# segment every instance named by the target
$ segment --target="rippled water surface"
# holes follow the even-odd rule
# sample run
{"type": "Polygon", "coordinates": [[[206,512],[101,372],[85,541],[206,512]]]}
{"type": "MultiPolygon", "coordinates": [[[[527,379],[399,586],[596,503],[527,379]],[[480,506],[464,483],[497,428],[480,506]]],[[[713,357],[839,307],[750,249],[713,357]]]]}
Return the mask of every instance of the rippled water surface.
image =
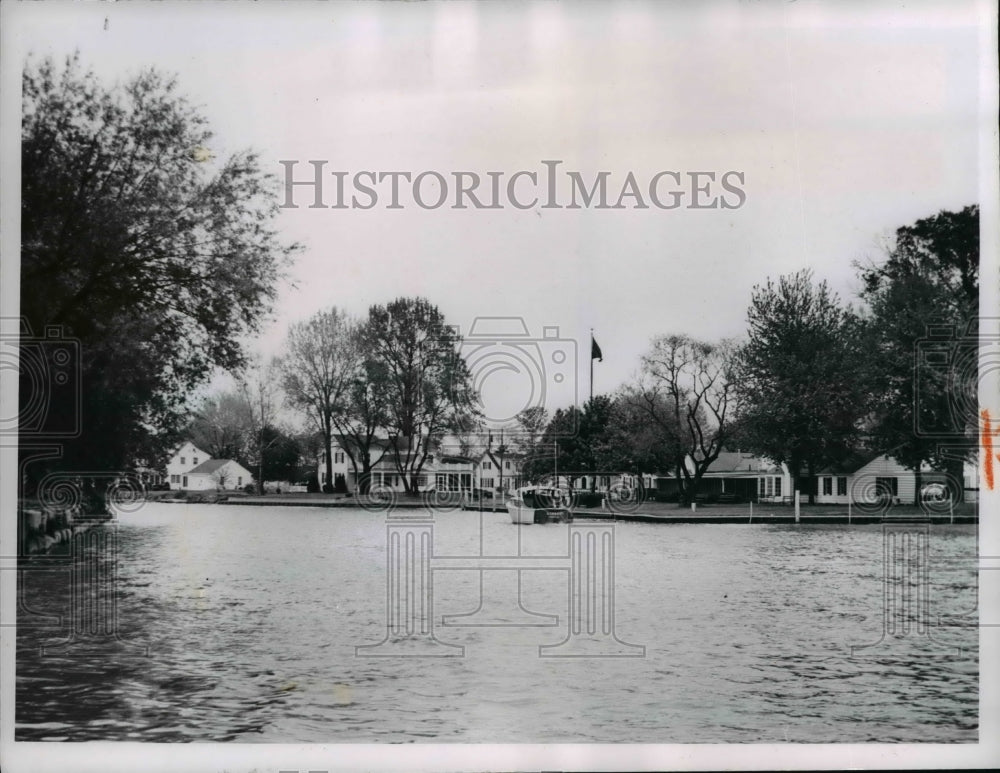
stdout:
{"type": "MultiPolygon", "coordinates": [[[[106,570],[117,563],[117,579],[71,571],[70,558],[34,560],[21,575],[24,604],[18,615],[16,739],[313,742],[885,742],[974,742],[978,735],[978,668],[974,526],[930,526],[927,560],[906,568],[915,578],[927,566],[926,608],[914,594],[910,618],[933,622],[930,639],[915,626],[900,636],[883,638],[883,533],[881,527],[619,524],[614,529],[615,585],[614,623],[618,640],[646,647],[643,658],[539,658],[539,647],[567,639],[570,602],[567,525],[514,527],[504,514],[436,513],[433,531],[434,556],[553,556],[554,568],[520,571],[520,608],[516,571],[434,570],[433,574],[434,633],[441,643],[464,647],[463,657],[376,657],[354,648],[386,638],[386,522],[382,515],[353,510],[158,504],[121,517],[117,532],[117,560],[78,554],[77,561],[106,570]],[[116,623],[98,624],[96,636],[78,636],[60,648],[75,626],[72,600],[111,586],[116,623]],[[452,623],[484,621],[522,625],[441,625],[443,615],[452,623]],[[852,653],[851,646],[880,644],[852,653]]],[[[427,654],[416,636],[412,652],[427,654]]]]}

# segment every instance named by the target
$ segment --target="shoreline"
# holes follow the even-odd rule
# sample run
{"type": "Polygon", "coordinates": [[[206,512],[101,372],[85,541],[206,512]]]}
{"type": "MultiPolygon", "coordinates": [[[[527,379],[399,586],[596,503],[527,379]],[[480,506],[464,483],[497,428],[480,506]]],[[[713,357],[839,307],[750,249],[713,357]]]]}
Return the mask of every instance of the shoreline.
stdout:
{"type": "Polygon", "coordinates": [[[18,502],[18,557],[27,557],[50,554],[58,547],[68,547],[76,536],[83,534],[92,528],[112,521],[114,517],[108,514],[89,514],[84,512],[82,506],[78,504],[61,507],[44,507],[35,502],[18,502]]]}
{"type": "MultiPolygon", "coordinates": [[[[657,523],[748,524],[796,524],[792,507],[773,507],[763,513],[755,508],[751,517],[748,504],[700,506],[696,512],[671,504],[649,502],[641,506],[642,512],[626,512],[603,509],[578,509],[573,511],[574,518],[583,519],[657,523]]],[[[864,525],[902,523],[921,523],[966,525],[977,524],[979,520],[975,504],[967,503],[956,507],[955,514],[926,511],[911,505],[896,505],[883,512],[860,512],[856,510],[849,515],[845,506],[802,504],[799,523],[821,525],[864,525]]],[[[386,509],[373,505],[363,505],[351,497],[332,498],[324,496],[287,494],[256,497],[231,497],[212,502],[187,502],[166,497],[155,500],[170,504],[204,504],[241,505],[255,507],[307,507],[329,509],[363,509],[378,515],[386,509]]],[[[470,512],[506,513],[505,507],[454,502],[439,504],[443,509],[470,512]]],[[[422,498],[399,498],[393,504],[393,509],[426,509],[427,505],[422,498]]]]}

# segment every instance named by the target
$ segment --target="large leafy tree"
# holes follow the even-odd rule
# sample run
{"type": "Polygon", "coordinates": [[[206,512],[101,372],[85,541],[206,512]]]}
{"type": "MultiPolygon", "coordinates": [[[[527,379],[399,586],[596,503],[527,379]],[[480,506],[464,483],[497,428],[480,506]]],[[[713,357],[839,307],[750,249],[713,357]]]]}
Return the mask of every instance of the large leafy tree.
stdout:
{"type": "Polygon", "coordinates": [[[386,403],[386,424],[390,452],[408,493],[417,491],[417,478],[427,460],[445,434],[465,430],[474,423],[477,406],[471,375],[459,349],[461,340],[455,328],[448,325],[439,309],[424,298],[400,298],[384,306],[376,305],[370,308],[364,336],[365,346],[373,361],[379,364],[386,403]]]}
{"type": "MultiPolygon", "coordinates": [[[[186,395],[217,366],[234,370],[245,362],[239,339],[255,332],[272,302],[283,266],[296,247],[282,243],[274,227],[277,205],[276,191],[251,151],[215,159],[207,120],[179,94],[174,81],[151,69],[118,86],[105,87],[73,57],[61,68],[49,60],[29,64],[23,73],[21,312],[34,336],[48,335],[51,325],[79,341],[81,389],[54,391],[48,402],[46,424],[34,430],[72,426],[76,412],[80,414],[80,436],[63,438],[62,467],[76,470],[113,469],[130,466],[138,450],[178,427],[184,417],[186,395]]],[[[20,400],[23,410],[37,397],[31,374],[22,368],[20,400]]],[[[32,429],[22,424],[22,444],[31,443],[32,429]]]]}
{"type": "Polygon", "coordinates": [[[808,493],[811,502],[815,498],[814,475],[825,465],[841,458],[858,445],[869,402],[868,327],[830,291],[825,282],[813,283],[811,272],[804,270],[754,288],[748,313],[749,339],[740,351],[740,372],[738,380],[743,406],[740,419],[740,437],[756,453],[787,464],[797,489],[808,493]]]}
{"type": "Polygon", "coordinates": [[[873,426],[873,439],[879,449],[889,453],[918,473],[924,461],[946,470],[954,499],[962,498],[962,459],[976,444],[979,343],[978,334],[979,206],[968,206],[957,212],[945,211],[898,229],[886,260],[881,264],[858,267],[864,284],[861,297],[870,305],[874,325],[879,333],[875,374],[876,416],[873,426]]]}

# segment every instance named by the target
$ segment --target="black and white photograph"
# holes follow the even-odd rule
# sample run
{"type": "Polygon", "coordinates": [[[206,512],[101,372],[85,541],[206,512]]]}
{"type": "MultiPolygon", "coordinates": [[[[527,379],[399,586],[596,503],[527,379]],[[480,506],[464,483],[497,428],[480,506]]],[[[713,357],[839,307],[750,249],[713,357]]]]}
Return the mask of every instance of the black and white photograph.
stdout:
{"type": "Polygon", "coordinates": [[[1000,303],[997,3],[983,0],[613,2],[147,2],[14,2],[0,6],[0,543],[0,763],[6,771],[677,770],[995,768],[1000,764],[997,646],[1000,610],[1000,303]]]}

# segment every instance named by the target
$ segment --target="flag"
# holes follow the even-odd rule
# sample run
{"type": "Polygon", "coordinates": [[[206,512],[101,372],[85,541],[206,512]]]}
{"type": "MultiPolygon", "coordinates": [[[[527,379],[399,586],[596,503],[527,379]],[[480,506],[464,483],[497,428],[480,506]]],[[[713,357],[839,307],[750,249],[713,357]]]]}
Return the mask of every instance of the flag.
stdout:
{"type": "Polygon", "coordinates": [[[596,341],[592,335],[592,341],[591,360],[596,359],[603,363],[603,357],[602,352],[599,346],[596,341]]]}

